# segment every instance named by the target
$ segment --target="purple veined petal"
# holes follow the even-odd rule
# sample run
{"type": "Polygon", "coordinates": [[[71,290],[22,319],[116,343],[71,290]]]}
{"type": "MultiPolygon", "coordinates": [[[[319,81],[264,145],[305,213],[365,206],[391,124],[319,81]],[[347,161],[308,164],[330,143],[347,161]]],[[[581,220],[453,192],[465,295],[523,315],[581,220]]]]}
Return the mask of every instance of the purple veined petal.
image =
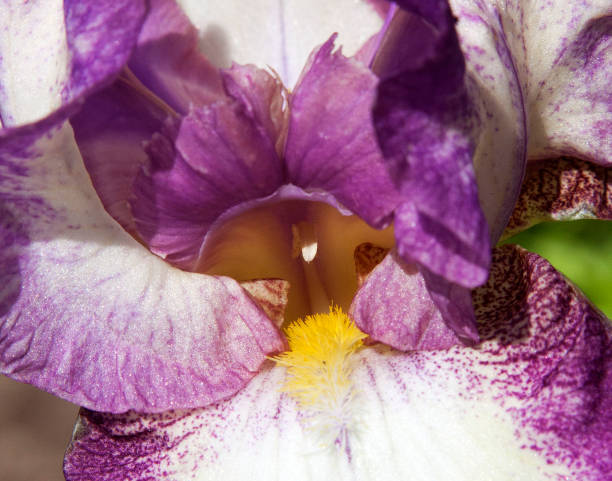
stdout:
{"type": "Polygon", "coordinates": [[[124,72],[120,78],[107,88],[91,96],[86,100],[78,113],[69,119],[74,130],[75,138],[89,175],[99,197],[108,213],[126,230],[136,238],[136,228],[129,205],[129,200],[132,195],[132,185],[140,168],[149,160],[143,146],[154,134],[161,130],[166,119],[174,115],[168,107],[156,99],[133,79],[128,73],[124,72]]]}
{"type": "Polygon", "coordinates": [[[378,139],[387,162],[399,186],[401,197],[394,221],[397,249],[404,260],[417,263],[452,282],[468,288],[482,284],[487,279],[490,256],[489,229],[480,206],[472,161],[475,148],[472,132],[478,119],[464,82],[465,66],[454,29],[454,18],[444,1],[430,2],[400,2],[402,20],[397,25],[392,21],[387,32],[391,41],[383,40],[380,53],[384,57],[382,61],[374,60],[375,73],[381,77],[373,117],[378,139]],[[406,50],[410,53],[423,43],[422,37],[426,33],[428,40],[421,56],[404,55],[406,50]],[[394,50],[405,63],[390,61],[394,50]],[[414,22],[425,24],[415,29],[414,22]]]}
{"type": "Polygon", "coordinates": [[[354,55],[382,25],[384,17],[380,15],[378,6],[365,1],[341,0],[334,1],[316,0],[305,2],[295,1],[259,0],[247,2],[222,2],[214,4],[197,0],[178,0],[182,7],[199,31],[201,50],[212,63],[219,67],[229,67],[232,61],[241,64],[254,64],[261,68],[269,66],[278,72],[284,83],[290,88],[295,84],[313,46],[322,44],[335,32],[340,32],[339,40],[348,55],[354,55]]]}
{"type": "Polygon", "coordinates": [[[503,238],[508,238],[526,229],[539,222],[553,220],[574,220],[592,218],[612,220],[612,168],[568,157],[557,159],[533,161],[528,164],[525,177],[517,204],[504,234],[503,238]]]}
{"type": "Polygon", "coordinates": [[[486,2],[454,0],[449,2],[458,20],[456,27],[467,68],[466,79],[467,90],[478,118],[471,135],[475,140],[474,164],[480,202],[489,226],[493,244],[499,239],[510,217],[519,193],[525,167],[527,151],[527,123],[523,81],[520,71],[521,65],[514,56],[511,41],[512,26],[503,22],[497,9],[486,2]]]}
{"type": "Polygon", "coordinates": [[[221,80],[218,70],[210,64],[198,50],[198,32],[174,0],[153,0],[150,6],[150,11],[140,33],[137,45],[129,62],[129,66],[139,80],[174,109],[184,115],[188,113],[190,105],[204,105],[224,96],[221,80]]]}
{"type": "Polygon", "coordinates": [[[432,300],[424,279],[417,266],[405,264],[393,250],[368,276],[356,294],[349,312],[358,327],[373,339],[402,351],[416,350],[447,349],[459,342],[452,329],[447,327],[439,310],[432,300]]]}
{"type": "Polygon", "coordinates": [[[290,99],[290,120],[285,151],[288,180],[306,190],[321,190],[331,193],[343,205],[371,225],[378,228],[386,226],[398,201],[398,195],[379,148],[371,120],[371,109],[375,100],[377,79],[367,68],[355,60],[344,57],[340,51],[334,51],[334,35],[326,43],[313,53],[290,99]]]}
{"type": "Polygon", "coordinates": [[[4,127],[15,126],[41,119],[62,106],[70,106],[74,101],[96,89],[114,77],[127,61],[135,43],[146,12],[144,1],[113,1],[52,0],[43,2],[5,2],[0,27],[0,111],[1,123],[4,127]]]}
{"type": "MultiPolygon", "coordinates": [[[[152,251],[181,267],[191,270],[195,268],[205,236],[212,224],[226,211],[245,202],[271,195],[283,184],[283,166],[276,152],[277,138],[271,138],[269,129],[278,119],[282,124],[283,114],[276,109],[282,102],[268,106],[269,110],[264,112],[249,93],[237,97],[239,90],[250,88],[269,98],[280,96],[282,88],[278,80],[261,71],[259,76],[251,76],[252,83],[257,85],[231,83],[234,95],[211,105],[192,109],[188,116],[167,126],[165,132],[155,135],[147,148],[150,161],[140,172],[134,183],[134,196],[131,205],[138,231],[152,251]]],[[[249,67],[238,70],[250,72],[249,67]]]]}
{"type": "Polygon", "coordinates": [[[121,412],[130,409],[153,412],[174,408],[202,406],[230,396],[242,388],[258,370],[266,355],[284,349],[282,337],[265,314],[236,282],[228,278],[186,273],[170,266],[151,254],[116,224],[104,210],[89,180],[69,127],[65,125],[49,130],[26,128],[3,135],[0,154],[0,237],[2,245],[0,252],[0,368],[2,373],[20,381],[27,382],[77,404],[108,412],[121,412]]]}
{"type": "Polygon", "coordinates": [[[506,37],[522,86],[528,118],[529,131],[528,158],[549,158],[567,155],[605,165],[612,163],[612,143],[609,138],[612,127],[612,94],[609,87],[609,80],[612,73],[612,51],[610,37],[612,27],[610,4],[607,0],[584,2],[578,0],[545,2],[524,1],[502,6],[494,2],[490,9],[496,15],[506,31],[506,37]]]}
{"type": "Polygon", "coordinates": [[[67,481],[129,479],[244,479],[341,480],[490,481],[570,479],[589,481],[606,481],[612,467],[612,329],[609,321],[544,260],[510,245],[497,251],[492,278],[475,296],[484,342],[476,349],[457,346],[446,351],[401,353],[382,346],[362,348],[354,357],[354,369],[351,379],[358,388],[346,409],[340,445],[321,446],[319,433],[291,398],[280,390],[285,378],[283,367],[266,368],[232,399],[204,409],[142,416],[133,413],[117,416],[82,411],[63,465],[67,481]]]}

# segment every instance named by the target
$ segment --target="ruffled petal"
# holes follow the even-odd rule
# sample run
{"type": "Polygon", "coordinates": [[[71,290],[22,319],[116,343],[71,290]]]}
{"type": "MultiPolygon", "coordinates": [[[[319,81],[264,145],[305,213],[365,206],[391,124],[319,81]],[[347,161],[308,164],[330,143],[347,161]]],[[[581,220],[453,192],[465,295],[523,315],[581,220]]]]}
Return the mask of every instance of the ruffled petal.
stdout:
{"type": "Polygon", "coordinates": [[[343,56],[340,51],[333,52],[335,36],[312,54],[290,101],[291,115],[285,153],[289,181],[307,190],[322,190],[332,194],[340,203],[374,227],[383,227],[387,225],[398,200],[398,196],[377,143],[371,120],[371,109],[375,99],[377,79],[368,69],[356,61],[343,56]]]}
{"type": "Polygon", "coordinates": [[[324,0],[312,0],[308,2],[267,0],[258,0],[246,2],[220,2],[214,4],[197,0],[179,0],[180,5],[200,32],[200,49],[217,67],[229,67],[232,61],[241,64],[254,64],[261,68],[269,66],[278,72],[286,85],[293,87],[313,46],[324,43],[334,31],[340,33],[340,42],[350,56],[356,53],[370,37],[376,33],[383,23],[382,17],[374,6],[362,1],[338,0],[331,2],[324,0]]]}
{"type": "Polygon", "coordinates": [[[89,97],[78,114],[72,116],[70,120],[78,146],[95,189],[106,210],[125,229],[132,235],[137,236],[136,228],[128,202],[132,196],[132,185],[140,169],[148,160],[143,144],[149,141],[153,134],[161,130],[167,117],[172,115],[165,106],[154,98],[132,77],[124,74],[109,87],[89,97]]]}
{"type": "MultiPolygon", "coordinates": [[[[470,288],[481,284],[487,279],[490,256],[489,229],[480,207],[472,162],[474,145],[470,137],[475,115],[464,80],[464,61],[453,26],[455,22],[445,1],[430,2],[399,2],[401,13],[411,20],[400,26],[415,34],[394,35],[398,42],[394,48],[400,53],[404,48],[414,50],[414,43],[421,44],[423,31],[427,31],[429,41],[424,53],[415,59],[407,55],[405,64],[383,62],[376,73],[381,77],[376,104],[373,113],[376,130],[382,149],[401,191],[401,201],[395,212],[394,222],[398,252],[406,262],[415,262],[449,281],[470,288]],[[413,29],[410,22],[426,23],[428,28],[413,29]]],[[[383,42],[383,51],[392,47],[383,42]]]]}
{"type": "Polygon", "coordinates": [[[248,88],[265,93],[269,97],[280,96],[281,87],[278,81],[261,70],[259,75],[250,75],[240,86],[229,73],[228,80],[231,84],[231,92],[234,96],[194,110],[180,122],[170,124],[164,133],[156,135],[148,146],[150,163],[142,169],[134,184],[135,199],[130,203],[139,233],[153,251],[175,264],[187,269],[194,269],[206,234],[216,219],[229,209],[247,201],[269,196],[283,184],[283,167],[276,151],[277,139],[270,136],[270,126],[277,120],[275,104],[268,105],[268,110],[264,112],[248,92],[238,97],[238,92],[248,88]]]}
{"type": "Polygon", "coordinates": [[[337,444],[322,446],[315,425],[281,389],[285,376],[282,367],[266,368],[246,388],[231,399],[206,409],[142,416],[136,414],[112,416],[82,411],[64,466],[67,481],[91,479],[208,479],[241,480],[290,479],[298,481],[324,479],[446,481],[495,481],[568,479],[604,481],[612,468],[612,327],[601,315],[543,259],[509,245],[497,251],[492,280],[475,295],[484,342],[478,349],[455,347],[449,350],[404,354],[384,348],[364,348],[356,355],[352,381],[358,388],[348,407],[337,444]]]}
{"type": "Polygon", "coordinates": [[[566,158],[529,162],[518,202],[503,237],[508,238],[542,221],[559,220],[574,220],[592,218],[612,220],[612,168],[608,168],[573,158],[566,158]]]}
{"type": "Polygon", "coordinates": [[[119,227],[104,211],[88,178],[69,127],[65,126],[48,131],[25,128],[1,139],[0,162],[0,267],[0,371],[17,380],[27,382],[80,405],[103,411],[120,412],[130,409],[153,412],[171,408],[201,406],[230,396],[245,385],[256,372],[267,354],[284,348],[282,337],[264,313],[234,280],[180,272],[152,255],[119,227]]]}
{"type": "Polygon", "coordinates": [[[95,1],[87,0],[52,0],[41,2],[13,2],[3,7],[3,14],[0,22],[0,126],[16,126],[40,119],[63,106],[68,110],[73,102],[88,94],[113,78],[128,60],[145,16],[146,10],[144,1],[116,0],[95,1]]]}
{"type": "Polygon", "coordinates": [[[439,310],[434,303],[427,289],[424,279],[417,266],[404,263],[395,252],[391,252],[369,275],[355,296],[349,312],[358,327],[373,339],[403,351],[415,350],[446,349],[458,343],[457,338],[452,330],[446,326],[439,310]]]}
{"type": "Polygon", "coordinates": [[[224,95],[219,71],[208,62],[198,50],[198,32],[174,0],[153,0],[150,5],[150,11],[140,33],[137,46],[129,62],[129,67],[143,84],[179,113],[187,114],[191,105],[204,105],[210,103],[224,95]]]}

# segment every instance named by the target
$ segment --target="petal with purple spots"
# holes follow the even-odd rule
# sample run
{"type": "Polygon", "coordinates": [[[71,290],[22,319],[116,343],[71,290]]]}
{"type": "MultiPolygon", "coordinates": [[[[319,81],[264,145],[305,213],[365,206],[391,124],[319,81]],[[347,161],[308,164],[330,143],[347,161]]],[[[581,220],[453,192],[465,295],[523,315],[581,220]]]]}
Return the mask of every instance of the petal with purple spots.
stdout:
{"type": "Polygon", "coordinates": [[[351,413],[339,427],[342,443],[322,446],[317,431],[293,400],[280,390],[286,375],[283,367],[267,367],[233,398],[204,409],[141,416],[134,414],[114,416],[82,411],[64,466],[67,481],[83,480],[94,475],[98,480],[131,479],[185,479],[266,480],[280,477],[300,481],[324,479],[446,481],[495,481],[567,479],[605,481],[612,467],[612,326],[547,261],[511,245],[496,251],[492,279],[474,294],[483,342],[477,349],[462,346],[440,351],[402,353],[380,346],[362,348],[355,356],[351,380],[358,388],[351,402],[351,413]]]}
{"type": "Polygon", "coordinates": [[[503,237],[507,238],[540,222],[555,220],[575,220],[589,218],[612,220],[612,168],[603,166],[569,157],[529,162],[518,201],[503,237]]]}

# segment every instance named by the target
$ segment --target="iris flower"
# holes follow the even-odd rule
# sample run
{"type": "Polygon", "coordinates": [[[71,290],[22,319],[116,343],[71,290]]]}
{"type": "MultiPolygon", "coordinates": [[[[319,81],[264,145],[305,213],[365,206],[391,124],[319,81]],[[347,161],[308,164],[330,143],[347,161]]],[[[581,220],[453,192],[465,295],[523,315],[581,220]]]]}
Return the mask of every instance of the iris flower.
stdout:
{"type": "Polygon", "coordinates": [[[611,217],[608,178],[610,155],[610,2],[463,1],[333,2],[230,2],[217,6],[195,1],[112,1],[68,0],[3,4],[0,75],[0,277],[0,369],[5,374],[83,406],[64,465],[67,480],[221,479],[602,480],[612,477],[612,331],[608,320],[546,261],[515,246],[491,247],[506,235],[546,218],[611,217]]]}

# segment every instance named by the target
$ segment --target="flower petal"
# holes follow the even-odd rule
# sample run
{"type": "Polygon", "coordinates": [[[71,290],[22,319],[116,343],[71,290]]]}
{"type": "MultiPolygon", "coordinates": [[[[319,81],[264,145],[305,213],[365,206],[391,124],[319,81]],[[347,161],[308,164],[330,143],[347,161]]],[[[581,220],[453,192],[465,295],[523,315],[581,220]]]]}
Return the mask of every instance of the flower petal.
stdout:
{"type": "Polygon", "coordinates": [[[481,204],[489,226],[493,243],[497,242],[510,217],[519,192],[526,162],[527,148],[527,123],[522,80],[511,43],[512,26],[502,22],[500,10],[489,3],[458,0],[450,0],[453,11],[458,18],[456,27],[467,68],[466,83],[470,98],[478,114],[472,135],[475,140],[474,165],[481,204]]]}
{"type": "Polygon", "coordinates": [[[321,190],[331,193],[343,205],[374,227],[383,227],[387,225],[398,200],[397,193],[378,146],[371,120],[371,111],[375,98],[377,79],[367,68],[354,60],[344,57],[340,51],[333,52],[335,36],[312,54],[290,101],[290,120],[285,153],[289,181],[307,190],[321,190]]]}
{"type": "Polygon", "coordinates": [[[144,84],[174,109],[182,114],[188,114],[190,104],[201,105],[208,104],[224,95],[220,76],[218,70],[210,64],[198,50],[198,39],[196,30],[174,0],[153,0],[150,5],[150,11],[140,33],[137,46],[129,62],[129,67],[144,84]]]}
{"type": "Polygon", "coordinates": [[[200,32],[200,49],[217,67],[229,67],[232,61],[242,64],[254,64],[261,68],[269,66],[278,72],[286,85],[294,85],[313,46],[321,44],[334,32],[340,32],[340,41],[350,56],[356,53],[369,38],[377,32],[384,21],[375,8],[367,2],[348,0],[336,0],[332,2],[324,0],[298,1],[254,0],[247,2],[220,2],[214,4],[197,0],[179,0],[180,4],[200,32]]]}
{"type": "Polygon", "coordinates": [[[539,222],[550,220],[574,220],[588,218],[596,218],[612,220],[612,168],[602,166],[568,157],[538,161],[529,163],[518,202],[503,237],[507,238],[539,222]]]}
{"type": "Polygon", "coordinates": [[[612,326],[543,259],[510,245],[496,251],[492,280],[475,294],[484,343],[476,349],[457,346],[447,351],[399,353],[383,347],[362,349],[356,356],[352,380],[359,389],[351,401],[352,409],[337,444],[321,448],[313,423],[280,388],[285,376],[282,367],[267,368],[232,399],[204,409],[143,416],[134,414],[114,416],[82,411],[64,466],[67,480],[156,479],[289,479],[302,480],[325,479],[445,481],[495,481],[567,479],[603,481],[612,469],[612,326]]]}
{"type": "Polygon", "coordinates": [[[116,0],[95,1],[89,0],[51,0],[42,2],[13,2],[4,6],[0,27],[0,124],[4,126],[15,126],[41,119],[60,107],[68,105],[89,93],[114,77],[127,61],[136,40],[146,12],[144,1],[116,0]]]}
{"type": "Polygon", "coordinates": [[[241,388],[256,372],[267,354],[284,348],[282,337],[264,313],[234,280],[186,273],[172,268],[151,254],[120,228],[104,211],[88,178],[69,126],[48,131],[26,127],[2,137],[0,147],[0,206],[2,210],[0,230],[0,370],[14,379],[30,383],[77,404],[104,411],[121,412],[126,410],[159,411],[174,407],[202,406],[231,395],[241,388]]]}
{"type": "Polygon", "coordinates": [[[99,197],[108,213],[125,229],[132,235],[137,236],[136,228],[129,205],[129,200],[132,195],[132,185],[140,169],[148,160],[143,144],[151,139],[152,135],[161,130],[167,117],[171,115],[164,106],[152,99],[142,86],[134,85],[134,79],[124,74],[109,87],[89,97],[79,112],[70,118],[77,143],[89,175],[99,197]]]}
{"type": "Polygon", "coordinates": [[[572,1],[555,1],[544,4],[535,1],[521,2],[514,8],[500,9],[505,24],[514,24],[512,40],[514,56],[524,62],[520,67],[529,118],[529,158],[548,158],[563,155],[573,156],[605,165],[612,165],[612,144],[609,139],[612,128],[612,93],[609,87],[612,70],[612,21],[609,1],[603,0],[588,2],[572,1]]]}
{"type": "Polygon", "coordinates": [[[270,137],[270,128],[279,118],[276,108],[281,102],[269,105],[267,111],[263,112],[250,94],[246,93],[239,97],[238,92],[249,89],[265,94],[265,98],[281,97],[282,85],[269,74],[245,67],[246,72],[252,73],[242,86],[234,81],[231,73],[227,74],[234,97],[221,100],[211,105],[194,109],[181,121],[168,126],[165,133],[156,135],[148,147],[150,164],[144,167],[134,183],[135,198],[131,204],[138,231],[153,251],[165,257],[170,261],[187,269],[194,269],[205,236],[213,222],[226,211],[244,202],[268,196],[282,185],[283,168],[276,151],[277,138],[270,137]]]}
{"type": "MultiPolygon", "coordinates": [[[[423,56],[415,60],[408,56],[405,65],[384,62],[377,73],[381,78],[376,105],[373,113],[376,130],[382,149],[400,187],[402,199],[395,213],[395,229],[398,252],[406,262],[415,262],[450,281],[466,287],[480,285],[486,280],[490,256],[488,227],[480,208],[472,163],[473,144],[469,137],[474,115],[464,82],[464,62],[453,27],[453,18],[445,2],[407,2],[398,3],[405,10],[402,14],[429,24],[431,46],[423,56]]],[[[395,48],[399,51],[403,48],[412,49],[408,34],[396,35],[398,43],[395,48]]],[[[420,36],[423,29],[410,29],[420,36]]],[[[420,44],[422,39],[414,37],[413,42],[420,44]]],[[[388,43],[383,42],[383,50],[390,47],[388,43]]],[[[402,28],[412,28],[409,21],[402,28]]]]}
{"type": "Polygon", "coordinates": [[[359,328],[368,334],[373,340],[381,342],[403,351],[414,350],[445,349],[457,344],[457,338],[451,329],[446,326],[426,287],[424,279],[417,266],[405,264],[393,250],[368,276],[353,300],[349,313],[359,328]]]}

